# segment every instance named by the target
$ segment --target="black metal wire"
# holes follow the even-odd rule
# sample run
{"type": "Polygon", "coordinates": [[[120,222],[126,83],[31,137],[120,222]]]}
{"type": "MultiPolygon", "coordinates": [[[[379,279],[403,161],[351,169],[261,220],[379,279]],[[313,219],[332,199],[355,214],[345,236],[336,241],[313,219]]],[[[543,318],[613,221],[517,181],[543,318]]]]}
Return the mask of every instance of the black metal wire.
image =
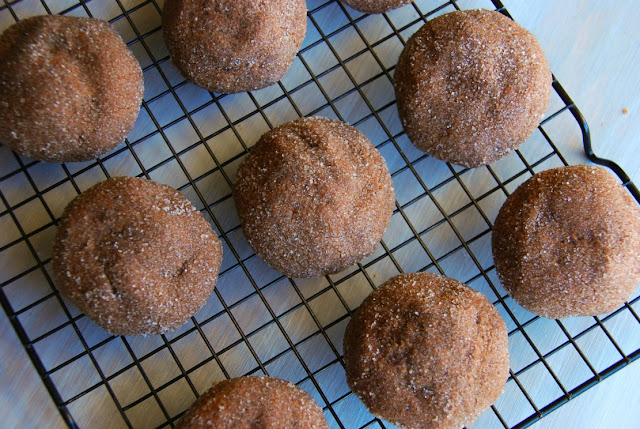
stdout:
{"type": "MultiPolygon", "coordinates": [[[[494,305],[501,309],[510,328],[509,337],[520,335],[536,357],[509,377],[533,412],[515,423],[501,414],[499,404],[490,407],[503,427],[526,427],[640,357],[640,348],[627,354],[604,324],[626,311],[640,325],[640,319],[633,307],[638,298],[573,335],[561,320],[555,322],[566,339],[552,349],[544,352],[528,332],[539,317],[521,321],[509,304],[509,299],[495,282],[494,266],[486,264],[473,250],[491,235],[492,219],[482,207],[496,195],[509,196],[509,188],[549,162],[568,164],[544,128],[569,111],[580,128],[588,159],[611,168],[640,203],[640,192],[618,165],[593,155],[587,122],[556,79],[552,87],[565,105],[543,121],[538,129],[551,151],[533,160],[516,151],[522,168],[502,178],[494,166],[483,167],[494,183],[477,195],[466,182],[473,171],[447,165],[448,174],[436,183],[426,184],[418,167],[429,160],[425,154],[410,158],[403,149],[403,131],[390,129],[384,117],[394,109],[394,99],[376,107],[366,92],[380,82],[391,83],[395,66],[386,66],[377,50],[394,41],[405,43],[404,35],[436,14],[459,8],[463,0],[442,1],[427,12],[412,4],[415,17],[398,28],[389,14],[380,15],[390,31],[371,44],[361,29],[368,15],[353,14],[337,0],[327,0],[308,11],[309,27],[319,35],[300,50],[297,59],[309,77],[289,88],[282,81],[277,84],[280,94],[263,101],[255,93],[246,93],[250,108],[237,117],[227,111],[233,96],[209,93],[209,98],[190,108],[183,103],[179,92],[190,87],[184,80],[173,84],[165,69],[170,57],[157,58],[149,42],[162,30],[157,26],[141,33],[131,16],[147,6],[162,14],[157,0],[145,0],[127,9],[120,0],[113,0],[120,12],[110,22],[128,24],[136,37],[127,44],[133,49],[142,48],[149,62],[142,71],[156,74],[165,87],[144,100],[141,111],[151,123],[149,129],[117,150],[81,167],[62,165],[63,177],[40,188],[30,173],[40,163],[14,156],[18,167],[0,177],[0,219],[8,215],[21,236],[0,246],[0,253],[24,244],[37,264],[0,283],[0,302],[65,422],[72,428],[78,427],[68,406],[104,386],[126,425],[134,427],[128,412],[150,400],[156,402],[165,421],[158,427],[173,427],[181,414],[175,415],[162,401],[163,390],[183,380],[194,395],[199,393],[192,376],[214,361],[225,378],[233,376],[224,365],[224,356],[242,345],[256,364],[246,374],[269,373],[269,368],[290,353],[302,367],[298,384],[309,383],[315,390],[332,425],[344,427],[340,409],[353,395],[347,391],[330,398],[322,386],[322,379],[337,367],[345,367],[341,353],[330,334],[341,329],[354,312],[342,290],[361,275],[369,293],[377,287],[376,270],[388,261],[393,272],[403,272],[402,252],[416,245],[426,256],[425,264],[416,270],[435,270],[443,274],[459,254],[468,257],[475,273],[465,283],[484,282],[495,296],[494,305]],[[70,184],[76,194],[83,190],[82,179],[97,169],[104,177],[110,177],[109,163],[130,154],[141,175],[149,178],[175,163],[185,178],[176,188],[193,194],[225,244],[225,257],[235,261],[221,270],[220,278],[241,273],[250,285],[249,293],[229,303],[217,288],[212,298],[220,302],[220,309],[199,321],[195,316],[177,335],[161,335],[161,344],[139,355],[127,338],[110,336],[90,345],[79,326],[86,321],[85,315],[74,315],[56,290],[46,270],[50,260],[41,258],[33,242],[59,222],[44,196],[70,184]],[[220,216],[232,202],[230,191],[211,200],[199,188],[216,175],[231,190],[233,170],[251,145],[242,137],[241,126],[252,118],[260,118],[269,129],[275,126],[268,110],[287,102],[296,116],[323,114],[345,120],[343,104],[356,96],[364,113],[351,122],[356,126],[366,126],[370,121],[380,128],[383,137],[376,147],[396,152],[402,165],[390,172],[395,181],[408,174],[418,183],[419,190],[406,201],[397,201],[394,213],[395,222],[406,225],[407,235],[399,241],[383,240],[380,253],[358,264],[354,271],[326,278],[324,286],[307,296],[297,281],[277,275],[263,284],[251,274],[251,268],[258,260],[254,254],[243,255],[234,240],[241,232],[239,224],[230,225],[220,216]],[[84,358],[88,358],[100,380],[64,400],[52,376],[84,358]],[[81,342],[81,352],[47,369],[37,348],[40,343],[70,327],[81,342]],[[20,308],[14,308],[4,289],[34,272],[41,272],[52,290],[20,308]],[[549,361],[563,351],[574,350],[593,376],[572,388],[565,386],[549,361]],[[562,394],[548,403],[537,404],[520,378],[538,365],[542,365],[562,394]],[[593,332],[601,332],[621,358],[603,370],[596,369],[578,342],[593,332]],[[21,319],[52,300],[58,303],[67,320],[31,338],[21,319]],[[123,405],[111,385],[132,369],[139,373],[149,392],[123,405]],[[101,348],[119,340],[132,361],[107,374],[101,368],[96,355],[101,348]],[[156,386],[142,364],[160,353],[167,353],[178,373],[156,386]],[[175,346],[193,334],[202,341],[209,355],[190,368],[184,365],[175,346]],[[283,349],[263,361],[251,341],[274,327],[284,340],[283,349]],[[43,206],[50,220],[30,231],[24,230],[16,213],[36,201],[43,206]],[[226,317],[238,337],[221,348],[211,343],[205,331],[226,317]],[[233,312],[258,301],[265,311],[266,320],[246,331],[233,312]],[[182,157],[201,147],[213,162],[213,168],[194,177],[182,157]],[[266,296],[283,283],[293,290],[297,303],[279,312],[274,309],[266,296]],[[2,193],[1,184],[24,176],[33,194],[15,203],[2,193]],[[154,138],[165,144],[169,154],[151,166],[137,151],[154,138]],[[240,151],[221,160],[209,143],[229,133],[239,142],[240,151]],[[197,125],[197,115],[215,108],[223,118],[224,124],[206,135],[197,125]],[[369,54],[379,71],[359,82],[348,66],[369,54]],[[287,319],[299,313],[308,315],[312,327],[300,338],[294,338],[285,326],[287,319]],[[316,341],[325,341],[329,356],[317,367],[309,365],[302,353],[316,341]],[[457,244],[437,252],[427,245],[429,235],[448,227],[457,244]],[[436,195],[458,185],[467,201],[449,212],[436,195]],[[364,46],[342,58],[334,41],[349,30],[364,46]],[[426,200],[439,215],[431,223],[418,227],[410,214],[426,200]],[[313,49],[325,47],[336,62],[320,72],[313,72],[313,49]],[[346,76],[348,88],[332,96],[321,82],[338,71],[346,76]],[[173,147],[171,129],[187,123],[196,135],[192,142],[173,147]],[[170,98],[178,107],[179,115],[164,122],[154,114],[154,107],[170,98]],[[314,310],[315,304],[335,295],[335,318],[327,323],[314,310]],[[456,221],[472,211],[482,219],[470,237],[459,227],[456,221]],[[318,16],[339,12],[344,19],[325,32],[318,16]],[[310,90],[317,90],[318,98],[308,112],[296,100],[310,90]]],[[[91,15],[90,1],[81,1],[60,12],[91,15]]],[[[3,0],[0,11],[7,10],[16,21],[20,18],[14,9],[20,1],[3,0]]],[[[500,1],[491,1],[496,10],[510,17],[500,1]]],[[[371,416],[360,428],[375,422],[385,428],[385,423],[371,416]]],[[[47,14],[52,12],[45,0],[40,1],[47,14]]]]}
{"type": "Polygon", "coordinates": [[[583,144],[585,153],[589,160],[593,162],[604,166],[612,170],[619,177],[623,184],[640,204],[640,192],[635,184],[631,180],[624,170],[614,161],[598,157],[594,152],[592,147],[590,133],[588,125],[582,114],[572,101],[564,89],[557,82],[553,87],[560,97],[567,105],[570,111],[580,125],[583,138],[583,144]]]}

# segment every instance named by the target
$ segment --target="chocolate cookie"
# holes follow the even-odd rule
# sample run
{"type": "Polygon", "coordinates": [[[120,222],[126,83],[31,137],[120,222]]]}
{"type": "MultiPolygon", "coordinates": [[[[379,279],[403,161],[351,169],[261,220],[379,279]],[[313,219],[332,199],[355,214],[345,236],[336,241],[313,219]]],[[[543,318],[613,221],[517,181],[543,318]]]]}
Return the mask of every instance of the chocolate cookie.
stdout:
{"type": "Polygon", "coordinates": [[[371,14],[377,14],[389,11],[403,6],[412,2],[412,0],[340,0],[345,4],[358,11],[371,14]]]}
{"type": "Polygon", "coordinates": [[[492,247],[496,269],[503,286],[518,303],[531,312],[549,318],[560,318],[572,316],[592,316],[607,313],[622,305],[632,294],[640,281],[640,208],[623,186],[603,167],[581,165],[551,169],[537,174],[522,184],[509,196],[499,212],[493,228],[492,247]]]}
{"type": "Polygon", "coordinates": [[[0,142],[20,154],[39,160],[54,162],[85,161],[98,157],[120,144],[133,126],[138,114],[143,94],[143,78],[138,62],[119,36],[108,23],[97,19],[66,16],[47,16],[28,18],[9,27],[0,37],[0,138],[0,142]]]}
{"type": "Polygon", "coordinates": [[[457,429],[473,421],[500,396],[505,386],[509,371],[508,346],[506,325],[494,307],[482,294],[453,279],[431,273],[423,272],[393,277],[366,298],[347,325],[344,340],[344,356],[348,386],[374,415],[405,428],[443,428],[457,429]]]}
{"type": "Polygon", "coordinates": [[[287,428],[328,429],[328,425],[321,409],[308,393],[288,381],[270,377],[241,377],[216,383],[195,402],[178,423],[177,429],[196,429],[215,428],[219,429],[270,428],[274,429],[287,428]]]}
{"type": "Polygon", "coordinates": [[[393,183],[383,158],[367,138],[356,128],[342,122],[319,117],[300,119],[280,126],[262,136],[240,166],[233,193],[245,236],[257,254],[278,271],[290,277],[313,277],[341,271],[375,250],[391,218],[395,201],[393,183]]]}
{"type": "Polygon", "coordinates": [[[263,88],[276,82],[288,71],[306,34],[306,4],[304,0],[266,0],[262,1],[246,0],[166,0],[163,12],[163,32],[172,61],[188,81],[214,92],[233,93],[263,88]]]}
{"type": "Polygon", "coordinates": [[[145,179],[129,177],[110,178],[96,185],[75,198],[66,208],[60,222],[54,244],[52,265],[56,285],[61,292],[92,320],[111,333],[118,335],[153,334],[165,332],[181,325],[204,305],[215,286],[222,258],[222,249],[219,239],[203,216],[184,196],[174,189],[145,179]]]}
{"type": "Polygon", "coordinates": [[[415,146],[438,159],[468,167],[477,167],[501,158],[522,144],[537,127],[549,104],[552,76],[540,45],[532,34],[500,13],[487,10],[467,10],[448,13],[430,20],[410,38],[400,56],[394,76],[399,115],[407,135],[415,146]]]}

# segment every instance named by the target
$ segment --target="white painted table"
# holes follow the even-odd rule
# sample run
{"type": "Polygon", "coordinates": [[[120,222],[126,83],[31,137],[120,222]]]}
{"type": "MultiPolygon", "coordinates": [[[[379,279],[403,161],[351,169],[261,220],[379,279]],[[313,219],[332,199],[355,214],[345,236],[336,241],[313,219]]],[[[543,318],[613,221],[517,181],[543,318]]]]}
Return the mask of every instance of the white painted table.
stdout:
{"type": "MultiPolygon", "coordinates": [[[[640,184],[640,157],[637,144],[640,133],[640,54],[640,34],[637,30],[640,20],[640,11],[632,0],[622,0],[614,2],[566,0],[561,2],[548,0],[532,2],[521,0],[504,0],[505,5],[517,21],[537,35],[549,59],[553,72],[581,110],[591,127],[594,149],[598,155],[612,159],[619,163],[636,183],[640,184]]],[[[5,316],[4,312],[0,312],[0,410],[4,427],[64,427],[62,422],[5,316]]],[[[575,399],[534,426],[538,428],[637,428],[640,420],[640,364],[634,363],[575,399]]],[[[579,138],[564,142],[560,150],[571,163],[585,162],[579,138]]]]}

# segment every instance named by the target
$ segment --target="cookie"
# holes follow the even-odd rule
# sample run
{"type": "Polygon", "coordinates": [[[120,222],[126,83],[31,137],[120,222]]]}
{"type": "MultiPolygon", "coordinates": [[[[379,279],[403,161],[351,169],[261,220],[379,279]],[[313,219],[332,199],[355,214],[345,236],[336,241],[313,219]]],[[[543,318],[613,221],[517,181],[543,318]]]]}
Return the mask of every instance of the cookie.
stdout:
{"type": "Polygon", "coordinates": [[[548,106],[552,80],[552,76],[543,52],[535,37],[521,26],[498,12],[486,10],[466,10],[448,13],[430,20],[409,39],[399,58],[394,77],[399,116],[408,137],[415,146],[435,158],[467,167],[475,167],[493,162],[505,156],[524,142],[538,126],[548,106]]]}
{"type": "Polygon", "coordinates": [[[216,383],[197,400],[176,425],[178,429],[196,429],[215,428],[219,429],[268,428],[278,429],[287,428],[328,429],[328,425],[321,409],[308,393],[291,383],[277,378],[259,376],[261,377],[241,377],[216,383]]]}
{"type": "Polygon", "coordinates": [[[482,294],[455,280],[434,273],[422,272],[394,277],[375,290],[356,311],[346,328],[344,340],[344,355],[347,383],[372,414],[403,428],[457,429],[472,422],[499,397],[505,386],[509,372],[508,344],[506,325],[494,307],[482,294]]]}
{"type": "Polygon", "coordinates": [[[54,245],[52,266],[56,285],[59,291],[91,319],[110,333],[117,335],[156,334],[173,329],[181,325],[204,305],[215,287],[222,258],[222,249],[219,239],[203,216],[184,196],[174,189],[145,179],[129,177],[117,177],[101,182],[78,196],[67,206],[60,221],[54,245]]]}
{"type": "Polygon", "coordinates": [[[173,63],[187,80],[205,89],[221,93],[234,93],[263,88],[281,79],[290,67],[306,33],[306,4],[304,0],[267,0],[263,1],[243,0],[166,0],[164,7],[162,19],[164,37],[173,63]]]}
{"type": "Polygon", "coordinates": [[[352,8],[361,12],[372,14],[377,14],[390,11],[410,3],[413,0],[340,0],[345,4],[352,8]]]}
{"type": "Polygon", "coordinates": [[[558,319],[573,316],[594,316],[610,312],[622,305],[633,293],[640,282],[640,207],[614,176],[603,167],[580,165],[552,169],[538,173],[519,186],[507,199],[496,218],[492,235],[492,248],[497,273],[501,282],[509,294],[526,309],[541,316],[558,319]]]}
{"type": "Polygon", "coordinates": [[[29,18],[12,25],[0,35],[0,136],[0,142],[19,154],[39,160],[53,162],[87,161],[106,153],[121,143],[133,126],[138,114],[143,94],[143,76],[138,62],[119,36],[107,22],[91,18],[46,15],[29,18]]]}
{"type": "Polygon", "coordinates": [[[338,272],[355,263],[375,250],[389,224],[395,203],[393,184],[384,159],[367,138],[356,128],[342,122],[319,117],[312,117],[297,120],[280,126],[262,136],[240,166],[233,193],[245,236],[257,254],[276,270],[290,277],[314,277],[338,272]]]}

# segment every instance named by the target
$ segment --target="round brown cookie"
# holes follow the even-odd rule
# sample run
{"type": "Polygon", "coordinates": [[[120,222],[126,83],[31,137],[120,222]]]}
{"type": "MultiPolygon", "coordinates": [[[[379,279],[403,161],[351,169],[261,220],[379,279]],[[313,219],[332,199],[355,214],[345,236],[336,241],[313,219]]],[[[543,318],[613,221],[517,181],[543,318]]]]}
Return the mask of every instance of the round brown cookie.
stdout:
{"type": "Polygon", "coordinates": [[[505,386],[509,371],[508,343],[506,325],[494,307],[482,294],[455,280],[437,274],[423,272],[393,277],[366,298],[347,325],[344,340],[344,357],[348,385],[374,415],[405,428],[443,428],[457,429],[473,421],[500,396],[505,386]]]}
{"type": "Polygon", "coordinates": [[[204,305],[215,286],[222,258],[222,249],[219,239],[203,216],[184,196],[174,189],[145,179],[129,177],[110,178],[94,186],[77,197],[66,207],[58,228],[53,251],[53,272],[58,289],[91,319],[111,333],[118,335],[157,334],[178,327],[204,305]]]}
{"type": "Polygon", "coordinates": [[[518,303],[531,312],[549,318],[560,318],[574,316],[592,316],[607,313],[622,305],[632,294],[640,281],[640,208],[623,186],[603,167],[580,165],[550,169],[537,174],[522,184],[509,196],[499,212],[493,228],[492,247],[496,269],[503,286],[518,303]]]}
{"type": "Polygon", "coordinates": [[[367,138],[356,128],[342,122],[320,117],[311,117],[297,120],[280,126],[262,136],[240,166],[233,193],[245,236],[258,255],[278,271],[290,277],[311,277],[334,273],[342,270],[374,251],[389,224],[395,202],[393,184],[384,159],[367,138]]]}
{"type": "Polygon", "coordinates": [[[162,19],[164,35],[172,61],[187,80],[212,92],[233,93],[257,89],[271,85],[283,77],[290,67],[305,36],[307,21],[305,0],[166,0],[162,19]]]}
{"type": "Polygon", "coordinates": [[[430,20],[410,38],[400,56],[394,76],[399,115],[407,135],[415,146],[438,159],[469,167],[481,166],[501,158],[523,143],[537,127],[549,104],[552,76],[542,49],[533,35],[516,23],[498,12],[486,10],[468,10],[448,13],[430,20]]]}
{"type": "Polygon", "coordinates": [[[412,2],[412,0],[340,0],[345,4],[358,11],[371,14],[376,14],[386,12],[403,6],[412,2]]]}
{"type": "Polygon", "coordinates": [[[271,428],[275,429],[288,428],[325,429],[328,425],[321,409],[308,393],[291,383],[277,378],[261,377],[241,377],[216,383],[197,400],[176,425],[180,429],[199,429],[212,428],[227,429],[271,428]]]}
{"type": "Polygon", "coordinates": [[[29,18],[10,26],[0,37],[0,138],[0,142],[20,154],[39,160],[54,162],[83,161],[96,158],[119,145],[133,126],[138,114],[143,94],[143,78],[139,64],[120,37],[108,23],[98,19],[48,15],[29,18]]]}

